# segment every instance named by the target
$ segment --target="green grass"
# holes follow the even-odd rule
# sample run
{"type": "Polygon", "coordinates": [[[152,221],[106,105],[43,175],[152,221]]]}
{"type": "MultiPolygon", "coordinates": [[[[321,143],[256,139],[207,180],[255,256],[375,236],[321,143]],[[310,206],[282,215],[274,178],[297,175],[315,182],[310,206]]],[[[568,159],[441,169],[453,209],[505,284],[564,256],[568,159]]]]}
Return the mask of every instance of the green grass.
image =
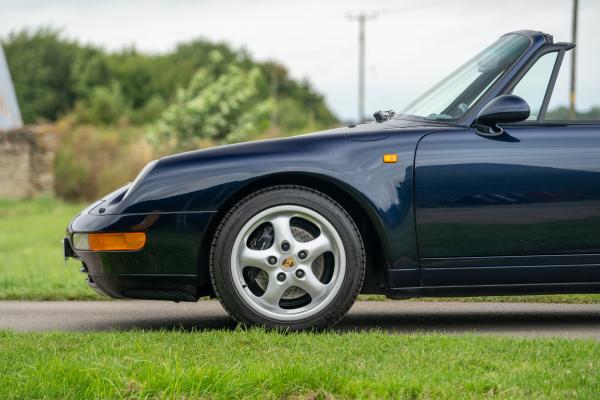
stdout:
{"type": "Polygon", "coordinates": [[[588,340],[540,339],[535,340],[470,336],[456,337],[432,335],[395,336],[377,332],[338,334],[293,333],[287,334],[257,330],[238,331],[183,332],[55,333],[33,334],[0,333],[0,399],[37,398],[85,399],[90,398],[261,398],[407,398],[557,398],[596,398],[600,392],[600,343],[588,340]]]}
{"type": "MultiPolygon", "coordinates": [[[[84,277],[79,271],[80,265],[71,259],[66,266],[62,258],[62,250],[60,242],[64,235],[65,228],[69,222],[84,206],[65,203],[52,198],[40,198],[26,201],[0,200],[0,287],[0,300],[14,299],[31,300],[78,300],[105,299],[98,295],[85,284],[84,277]]],[[[418,299],[428,301],[492,301],[523,302],[600,303],[600,294],[581,295],[526,296],[418,299]]],[[[372,300],[386,300],[385,296],[373,296],[367,295],[360,298],[372,300]]]]}
{"type": "Polygon", "coordinates": [[[97,299],[102,298],[85,284],[84,277],[79,271],[80,265],[71,259],[66,266],[62,257],[62,247],[60,242],[64,236],[67,224],[84,206],[68,204],[48,198],[41,198],[36,200],[20,201],[0,200],[0,300],[13,299],[55,300],[64,299],[97,299]]]}

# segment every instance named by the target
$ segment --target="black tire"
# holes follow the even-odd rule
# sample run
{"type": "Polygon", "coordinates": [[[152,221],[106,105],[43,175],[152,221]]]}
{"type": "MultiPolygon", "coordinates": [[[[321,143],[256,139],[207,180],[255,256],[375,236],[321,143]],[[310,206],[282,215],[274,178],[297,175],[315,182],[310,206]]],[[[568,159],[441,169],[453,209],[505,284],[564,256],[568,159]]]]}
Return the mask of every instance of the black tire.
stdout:
{"type": "Polygon", "coordinates": [[[361,289],[365,273],[365,250],[359,230],[350,216],[339,204],[329,197],[315,190],[301,186],[284,185],[267,188],[253,193],[236,204],[224,217],[217,229],[212,243],[210,255],[210,277],[216,295],[227,312],[237,321],[246,326],[259,326],[271,328],[295,330],[322,329],[331,326],[340,320],[353,304],[361,289]],[[293,205],[307,208],[319,214],[327,220],[337,232],[342,241],[346,261],[345,271],[340,288],[326,306],[315,314],[306,318],[290,321],[266,317],[249,306],[236,289],[232,274],[231,259],[235,240],[247,222],[254,216],[270,208],[284,205],[293,205]]]}

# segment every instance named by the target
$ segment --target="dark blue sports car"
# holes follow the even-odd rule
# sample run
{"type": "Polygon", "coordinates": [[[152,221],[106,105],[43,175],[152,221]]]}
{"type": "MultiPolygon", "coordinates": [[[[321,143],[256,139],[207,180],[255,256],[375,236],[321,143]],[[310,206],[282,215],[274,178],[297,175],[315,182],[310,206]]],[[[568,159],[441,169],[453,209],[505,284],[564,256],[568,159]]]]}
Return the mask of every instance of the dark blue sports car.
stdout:
{"type": "Polygon", "coordinates": [[[248,325],[296,329],[321,328],[337,322],[352,305],[359,293],[382,294],[392,298],[558,293],[590,293],[600,291],[600,124],[547,120],[546,112],[565,53],[575,46],[569,43],[555,43],[549,34],[523,30],[503,36],[400,113],[378,112],[374,122],[295,137],[231,145],[169,156],[149,163],[134,181],[84,209],[69,225],[64,254],[81,260],[90,286],[109,297],[195,302],[201,296],[216,296],[235,320],[248,325]]]}

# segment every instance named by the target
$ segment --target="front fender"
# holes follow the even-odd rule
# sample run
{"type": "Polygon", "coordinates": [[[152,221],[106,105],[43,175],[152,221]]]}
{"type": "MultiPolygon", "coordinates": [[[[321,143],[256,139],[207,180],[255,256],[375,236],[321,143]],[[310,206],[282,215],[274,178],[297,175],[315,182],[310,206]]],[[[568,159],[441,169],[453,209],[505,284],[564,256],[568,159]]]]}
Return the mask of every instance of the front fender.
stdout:
{"type": "Polygon", "coordinates": [[[161,159],[158,163],[124,200],[107,213],[138,214],[179,212],[220,211],[235,194],[258,181],[277,176],[313,176],[337,186],[354,199],[360,205],[371,220],[384,250],[386,264],[391,268],[418,268],[418,256],[415,233],[413,198],[413,171],[414,153],[419,139],[431,130],[416,129],[402,132],[391,131],[389,136],[382,140],[363,142],[348,140],[345,135],[324,133],[226,146],[176,155],[161,159]],[[396,153],[399,160],[395,163],[383,163],[383,154],[396,153]]]}

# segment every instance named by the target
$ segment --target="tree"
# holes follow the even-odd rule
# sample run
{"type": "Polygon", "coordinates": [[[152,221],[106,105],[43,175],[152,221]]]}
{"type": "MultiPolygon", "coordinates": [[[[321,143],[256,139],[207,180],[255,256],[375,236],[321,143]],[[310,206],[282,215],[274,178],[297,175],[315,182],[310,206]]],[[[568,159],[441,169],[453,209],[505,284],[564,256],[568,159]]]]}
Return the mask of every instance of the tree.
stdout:
{"type": "Polygon", "coordinates": [[[253,74],[256,78],[254,86],[253,100],[259,103],[270,101],[278,105],[273,111],[271,117],[272,132],[287,134],[330,127],[337,123],[337,119],[327,107],[323,98],[308,83],[292,79],[285,67],[275,62],[256,63],[244,49],[235,49],[224,43],[214,43],[203,40],[194,40],[179,44],[173,51],[162,54],[146,54],[130,48],[111,53],[95,46],[84,46],[63,36],[60,31],[52,28],[41,28],[33,31],[25,30],[12,33],[2,40],[25,123],[34,123],[39,120],[55,121],[62,116],[76,111],[76,121],[88,123],[99,121],[104,124],[126,121],[138,125],[154,123],[165,107],[177,98],[178,88],[189,87],[193,76],[201,68],[206,76],[215,79],[231,73],[230,66],[235,65],[238,72],[246,74],[257,69],[253,74]],[[90,104],[96,105],[96,116],[86,114],[84,107],[90,104]],[[127,106],[120,109],[119,102],[127,106]],[[113,111],[121,112],[114,116],[113,111]]]}
{"type": "Polygon", "coordinates": [[[75,96],[71,80],[72,67],[75,62],[79,48],[75,43],[61,39],[59,31],[51,28],[42,28],[34,32],[24,30],[18,33],[11,33],[3,43],[6,56],[13,80],[23,119],[25,123],[32,123],[39,119],[56,120],[58,116],[70,110],[74,104],[75,96]]]}

